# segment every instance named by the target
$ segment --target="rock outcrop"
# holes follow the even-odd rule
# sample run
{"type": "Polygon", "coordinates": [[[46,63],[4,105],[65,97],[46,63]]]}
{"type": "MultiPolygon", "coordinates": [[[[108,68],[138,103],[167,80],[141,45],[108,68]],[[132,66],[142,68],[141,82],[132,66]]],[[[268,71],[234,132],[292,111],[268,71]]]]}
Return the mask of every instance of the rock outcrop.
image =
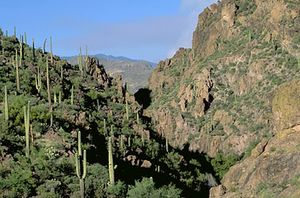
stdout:
{"type": "Polygon", "coordinates": [[[210,190],[210,197],[214,198],[221,197],[300,197],[300,191],[299,187],[300,181],[300,152],[299,148],[300,144],[300,118],[299,114],[300,110],[300,105],[299,101],[300,95],[300,80],[295,80],[284,84],[278,88],[273,99],[272,105],[272,109],[275,122],[275,136],[268,140],[264,140],[253,149],[250,156],[240,163],[230,168],[229,172],[224,177],[220,186],[214,187],[210,190]]]}

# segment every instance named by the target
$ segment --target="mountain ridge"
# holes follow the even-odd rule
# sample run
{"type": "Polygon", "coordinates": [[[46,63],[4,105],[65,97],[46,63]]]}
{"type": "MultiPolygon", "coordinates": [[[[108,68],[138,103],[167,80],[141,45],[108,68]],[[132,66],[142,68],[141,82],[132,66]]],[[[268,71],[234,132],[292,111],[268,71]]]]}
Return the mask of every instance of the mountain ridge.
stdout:
{"type": "MultiPolygon", "coordinates": [[[[113,75],[119,74],[123,77],[124,83],[126,82],[128,86],[129,91],[133,93],[137,91],[138,89],[142,88],[147,87],[148,78],[150,75],[156,64],[148,61],[142,60],[137,60],[129,58],[122,56],[116,56],[101,54],[97,54],[95,55],[91,55],[91,57],[94,57],[98,59],[100,64],[104,66],[108,73],[110,73],[113,75]]],[[[65,60],[72,64],[78,64],[77,56],[72,56],[68,57],[61,57],[65,60]]]]}

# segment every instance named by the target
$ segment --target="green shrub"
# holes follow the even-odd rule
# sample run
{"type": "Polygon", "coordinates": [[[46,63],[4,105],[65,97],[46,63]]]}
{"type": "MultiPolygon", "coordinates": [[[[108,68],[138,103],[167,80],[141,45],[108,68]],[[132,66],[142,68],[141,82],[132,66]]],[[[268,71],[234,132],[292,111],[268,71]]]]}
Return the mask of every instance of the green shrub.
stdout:
{"type": "Polygon", "coordinates": [[[135,182],[135,186],[130,186],[128,191],[127,196],[129,198],[144,198],[148,197],[159,198],[170,198],[168,197],[176,198],[180,198],[181,190],[178,189],[172,185],[166,186],[164,186],[160,188],[155,188],[155,184],[152,179],[153,178],[143,178],[142,181],[138,182],[138,181],[135,182]]]}
{"type": "Polygon", "coordinates": [[[232,165],[233,166],[238,160],[239,162],[239,157],[233,154],[225,155],[224,154],[219,152],[211,161],[211,163],[216,173],[216,175],[222,178],[232,165]]]}

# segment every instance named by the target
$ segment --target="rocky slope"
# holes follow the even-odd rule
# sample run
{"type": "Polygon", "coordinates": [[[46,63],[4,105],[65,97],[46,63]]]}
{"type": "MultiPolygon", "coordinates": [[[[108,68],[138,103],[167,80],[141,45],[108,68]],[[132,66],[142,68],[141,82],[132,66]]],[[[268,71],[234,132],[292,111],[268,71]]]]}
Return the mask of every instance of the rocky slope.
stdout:
{"type": "Polygon", "coordinates": [[[190,144],[190,149],[207,153],[211,156],[215,156],[217,152],[242,154],[251,142],[259,141],[263,137],[272,135],[272,127],[270,98],[275,88],[283,82],[299,77],[299,9],[296,1],[263,1],[225,0],[217,4],[213,4],[200,15],[198,25],[193,36],[193,49],[179,49],[173,58],[160,62],[150,77],[149,84],[153,102],[146,112],[155,121],[157,130],[168,139],[171,145],[175,147],[181,147],[185,144],[190,144]]]}
{"type": "MultiPolygon", "coordinates": [[[[99,60],[99,64],[103,65],[108,73],[112,75],[121,75],[124,82],[126,82],[128,86],[128,90],[132,93],[136,92],[138,89],[142,88],[147,87],[148,83],[148,79],[152,71],[155,66],[155,64],[147,61],[139,60],[135,60],[124,57],[119,57],[109,56],[101,54],[96,54],[98,55],[91,56],[96,58],[99,60]]],[[[78,64],[77,57],[65,57],[63,58],[72,64],[78,64]]]]}
{"type": "MultiPolygon", "coordinates": [[[[261,1],[253,0],[225,0],[212,5],[200,14],[198,24],[193,36],[193,42],[192,49],[179,49],[173,58],[160,62],[152,74],[149,81],[149,92],[151,92],[151,105],[143,112],[152,119],[159,134],[165,137],[170,145],[176,148],[182,148],[187,145],[191,150],[207,154],[211,157],[215,157],[219,154],[224,155],[234,154],[242,158],[241,163],[231,168],[222,181],[223,186],[219,186],[217,190],[212,190],[212,195],[219,194],[213,192],[221,190],[221,195],[229,190],[246,194],[231,193],[225,195],[229,197],[247,197],[251,194],[254,198],[261,193],[272,192],[279,195],[283,189],[276,191],[276,181],[279,185],[287,181],[297,180],[297,173],[279,173],[279,171],[297,169],[299,153],[288,144],[297,145],[298,139],[296,131],[298,130],[297,123],[291,120],[292,124],[282,128],[284,113],[287,102],[293,98],[285,97],[275,111],[275,115],[279,112],[279,118],[274,120],[272,110],[272,100],[278,87],[284,83],[300,77],[300,33],[299,0],[271,0],[261,1]],[[271,180],[275,182],[266,185],[266,191],[256,191],[257,183],[271,180]],[[270,150],[275,147],[276,151],[270,154],[270,150]],[[251,150],[257,145],[251,156],[251,150]],[[277,152],[276,147],[280,147],[277,152]]],[[[283,195],[296,195],[297,190],[293,190],[288,194],[282,191],[283,195]]],[[[284,92],[287,96],[290,92],[284,92]]],[[[291,185],[291,189],[296,187],[291,185]]]]}
{"type": "Polygon", "coordinates": [[[299,100],[300,94],[300,80],[295,80],[281,85],[275,93],[272,104],[273,117],[275,122],[275,133],[272,138],[262,140],[252,152],[250,156],[240,163],[232,167],[222,180],[222,185],[212,188],[210,192],[210,197],[296,197],[300,197],[300,177],[299,173],[300,169],[300,104],[299,100]]]}

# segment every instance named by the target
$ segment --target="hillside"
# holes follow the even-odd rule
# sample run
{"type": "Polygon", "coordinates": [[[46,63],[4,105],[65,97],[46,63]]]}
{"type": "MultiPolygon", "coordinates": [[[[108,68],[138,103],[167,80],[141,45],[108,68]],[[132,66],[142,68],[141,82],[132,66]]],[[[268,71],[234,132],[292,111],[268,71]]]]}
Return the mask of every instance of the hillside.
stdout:
{"type": "MultiPolygon", "coordinates": [[[[275,128],[287,113],[283,106],[276,107],[282,112],[278,119],[274,119],[274,109],[272,109],[272,102],[277,89],[281,84],[289,82],[300,77],[300,34],[299,1],[268,0],[264,1],[246,0],[225,0],[212,5],[199,15],[198,24],[193,35],[193,44],[191,49],[179,49],[173,57],[159,63],[151,75],[149,80],[150,106],[144,111],[147,116],[151,118],[159,134],[166,138],[173,147],[181,149],[187,147],[191,151],[207,154],[211,157],[216,159],[232,155],[241,161],[237,165],[232,167],[227,175],[222,171],[217,172],[223,185],[211,191],[211,197],[258,197],[264,194],[267,198],[267,194],[297,197],[293,192],[299,193],[296,182],[293,184],[294,192],[285,191],[291,180],[297,180],[296,172],[291,173],[292,169],[299,170],[299,153],[289,149],[288,144],[298,145],[297,139],[287,138],[278,140],[278,131],[286,129],[297,131],[297,121],[291,120],[293,124],[286,127],[275,128]],[[254,147],[258,149],[275,148],[274,156],[266,158],[266,155],[249,157],[254,147]],[[279,171],[291,172],[282,176],[279,171]],[[271,142],[266,148],[264,142],[271,142]],[[278,153],[276,147],[283,147],[278,153]],[[247,170],[249,164],[252,169],[247,170]]],[[[294,94],[298,94],[298,86],[293,93],[286,91],[282,93],[282,105],[288,105],[298,109],[297,105],[289,104],[289,100],[293,100],[294,94]]],[[[294,111],[289,117],[295,116],[294,111]]],[[[287,134],[292,132],[283,132],[287,134]]]]}
{"type": "MultiPolygon", "coordinates": [[[[142,107],[135,100],[134,96],[129,93],[123,85],[122,79],[109,77],[104,68],[97,59],[90,57],[83,57],[78,65],[72,65],[56,56],[49,52],[34,47],[34,43],[29,45],[21,38],[17,39],[15,35],[4,35],[0,30],[0,101],[0,197],[130,197],[191,197],[208,196],[209,188],[216,185],[218,179],[215,175],[215,169],[212,165],[214,160],[205,155],[192,152],[186,149],[179,150],[171,147],[166,140],[158,136],[150,119],[144,116],[142,107]]],[[[227,171],[229,165],[219,167],[227,171]]]]}
{"type": "MultiPolygon", "coordinates": [[[[99,64],[103,65],[105,69],[108,73],[113,75],[120,74],[125,82],[126,82],[128,86],[128,90],[132,93],[136,92],[138,89],[142,88],[147,87],[148,83],[148,79],[152,71],[155,66],[155,63],[147,62],[149,61],[139,60],[135,60],[124,57],[120,57],[110,56],[102,54],[97,54],[90,57],[96,57],[99,61],[99,64]]],[[[76,55],[72,57],[63,57],[63,59],[67,60],[69,63],[74,64],[78,64],[78,60],[76,55]]]]}

